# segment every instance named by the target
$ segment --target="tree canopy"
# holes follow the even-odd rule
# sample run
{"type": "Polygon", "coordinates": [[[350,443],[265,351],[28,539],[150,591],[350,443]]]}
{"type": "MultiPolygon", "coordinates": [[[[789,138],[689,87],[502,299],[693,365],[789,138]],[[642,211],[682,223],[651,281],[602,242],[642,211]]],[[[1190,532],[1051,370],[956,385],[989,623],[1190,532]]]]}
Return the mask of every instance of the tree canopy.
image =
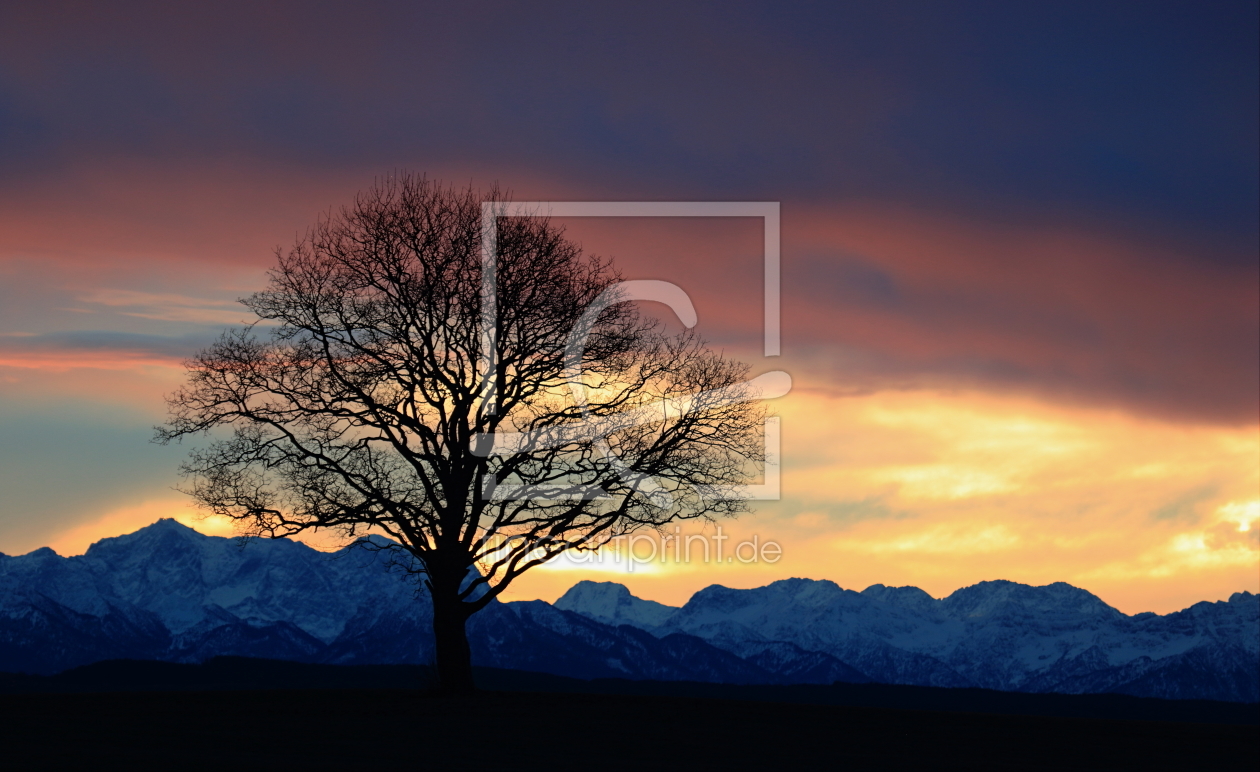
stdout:
{"type": "Polygon", "coordinates": [[[609,260],[588,255],[545,216],[483,218],[483,203],[506,200],[500,190],[450,189],[426,178],[404,174],[382,180],[341,209],[323,216],[287,251],[278,250],[267,288],[242,301],[258,318],[252,326],[227,332],[188,363],[188,383],[168,398],[171,419],[156,435],[163,442],[212,431],[211,442],[193,450],[182,468],[187,490],[204,508],[237,521],[242,533],[278,538],[313,529],[333,529],[350,538],[375,530],[389,535],[412,556],[433,599],[439,675],[446,689],[471,688],[470,664],[464,622],[524,572],[568,550],[595,550],[617,536],[683,519],[735,514],[747,505],[733,491],[758,470],[763,413],[745,365],[714,352],[691,329],[675,332],[631,301],[644,296],[642,283],[624,282],[609,260]],[[482,246],[484,226],[494,227],[494,261],[488,264],[482,246]],[[494,303],[485,305],[485,287],[494,289],[494,303]]]}

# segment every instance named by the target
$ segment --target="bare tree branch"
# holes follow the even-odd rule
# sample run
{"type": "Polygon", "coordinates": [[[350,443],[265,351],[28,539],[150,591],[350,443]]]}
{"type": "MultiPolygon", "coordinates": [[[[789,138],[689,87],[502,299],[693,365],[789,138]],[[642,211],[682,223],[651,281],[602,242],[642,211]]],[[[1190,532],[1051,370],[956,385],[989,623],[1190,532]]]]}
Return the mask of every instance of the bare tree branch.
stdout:
{"type": "Polygon", "coordinates": [[[661,528],[676,520],[736,514],[745,502],[726,493],[757,472],[762,411],[745,381],[748,368],[714,353],[693,333],[671,334],[628,302],[613,302],[582,319],[590,305],[621,280],[609,261],[586,255],[544,217],[505,218],[499,221],[497,248],[497,331],[492,372],[482,369],[480,220],[482,200],[504,200],[502,191],[453,190],[421,177],[402,175],[383,180],[336,213],[325,214],[288,252],[278,252],[268,287],[243,301],[260,323],[225,335],[187,363],[188,383],[168,398],[170,420],[156,432],[162,443],[227,427],[232,434],[191,453],[183,467],[188,492],[203,508],[236,520],[245,534],[279,537],[327,528],[353,538],[378,528],[410,554],[433,598],[440,673],[450,688],[470,685],[464,622],[525,572],[568,550],[592,550],[639,528],[661,528]],[[585,344],[577,362],[566,363],[569,339],[581,321],[585,344]],[[485,409],[488,393],[495,394],[496,410],[485,409]],[[600,495],[562,496],[558,490],[600,495]]]}

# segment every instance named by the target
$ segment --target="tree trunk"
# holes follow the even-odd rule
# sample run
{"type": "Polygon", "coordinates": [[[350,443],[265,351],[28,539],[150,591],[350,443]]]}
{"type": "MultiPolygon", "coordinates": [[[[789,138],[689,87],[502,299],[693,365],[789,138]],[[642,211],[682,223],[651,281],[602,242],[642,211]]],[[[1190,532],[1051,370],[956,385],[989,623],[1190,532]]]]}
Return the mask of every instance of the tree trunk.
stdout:
{"type": "Polygon", "coordinates": [[[453,597],[440,597],[445,594],[435,589],[433,596],[433,617],[438,685],[440,691],[447,694],[466,694],[475,690],[471,667],[471,655],[466,630],[466,623],[469,615],[465,609],[466,604],[453,597]]]}

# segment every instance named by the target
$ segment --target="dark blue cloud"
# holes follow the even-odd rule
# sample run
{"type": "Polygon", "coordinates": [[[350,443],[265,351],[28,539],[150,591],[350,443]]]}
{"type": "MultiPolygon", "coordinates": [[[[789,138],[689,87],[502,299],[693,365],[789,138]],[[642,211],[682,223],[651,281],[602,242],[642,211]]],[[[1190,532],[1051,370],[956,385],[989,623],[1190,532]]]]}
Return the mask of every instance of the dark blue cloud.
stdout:
{"type": "Polygon", "coordinates": [[[8,10],[0,62],[0,135],[9,168],[92,153],[195,157],[241,154],[319,165],[477,162],[585,177],[618,189],[669,196],[799,199],[877,197],[1018,216],[1052,211],[1143,227],[1178,228],[1220,240],[1215,260],[1250,259],[1258,228],[1257,83],[1257,6],[1253,3],[972,3],[845,4],[478,4],[438,10],[409,3],[246,5],[194,11],[138,5],[69,13],[8,10]]]}
{"type": "Polygon", "coordinates": [[[98,330],[82,330],[32,335],[0,337],[0,350],[36,352],[112,352],[132,354],[146,354],[164,358],[181,359],[190,357],[213,342],[216,335],[202,333],[171,336],[98,330]]]}

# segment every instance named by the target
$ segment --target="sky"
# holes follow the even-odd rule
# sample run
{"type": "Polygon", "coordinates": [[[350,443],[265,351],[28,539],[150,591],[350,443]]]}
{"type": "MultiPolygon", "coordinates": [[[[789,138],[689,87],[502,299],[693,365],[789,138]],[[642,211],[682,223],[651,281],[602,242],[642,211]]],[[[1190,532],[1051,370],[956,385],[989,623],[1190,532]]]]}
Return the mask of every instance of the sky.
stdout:
{"type": "MultiPolygon", "coordinates": [[[[745,588],[800,575],[859,590],[872,584],[916,585],[939,597],[979,581],[1072,582],[1128,613],[1169,611],[1260,587],[1260,22],[1255,2],[659,3],[336,3],[98,4],[0,2],[0,552],[16,556],[45,545],[76,555],[93,542],[172,516],[207,533],[230,534],[230,524],[202,518],[174,488],[184,449],[149,442],[190,355],[248,314],[235,300],[262,288],[276,249],[378,178],[404,169],[460,185],[501,185],[522,201],[771,201],[781,203],[782,355],[762,353],[762,228],[756,219],[558,219],[588,252],[612,257],[629,277],[674,281],[692,296],[703,335],[759,372],[787,370],[794,389],[769,405],[782,422],[782,496],[722,526],[733,541],[775,542],[777,561],[555,564],[522,577],[507,597],[554,599],[578,579],[622,581],[640,596],[678,605],[709,583],[745,588]]],[[[690,524],[681,534],[715,535],[690,524]]]]}

